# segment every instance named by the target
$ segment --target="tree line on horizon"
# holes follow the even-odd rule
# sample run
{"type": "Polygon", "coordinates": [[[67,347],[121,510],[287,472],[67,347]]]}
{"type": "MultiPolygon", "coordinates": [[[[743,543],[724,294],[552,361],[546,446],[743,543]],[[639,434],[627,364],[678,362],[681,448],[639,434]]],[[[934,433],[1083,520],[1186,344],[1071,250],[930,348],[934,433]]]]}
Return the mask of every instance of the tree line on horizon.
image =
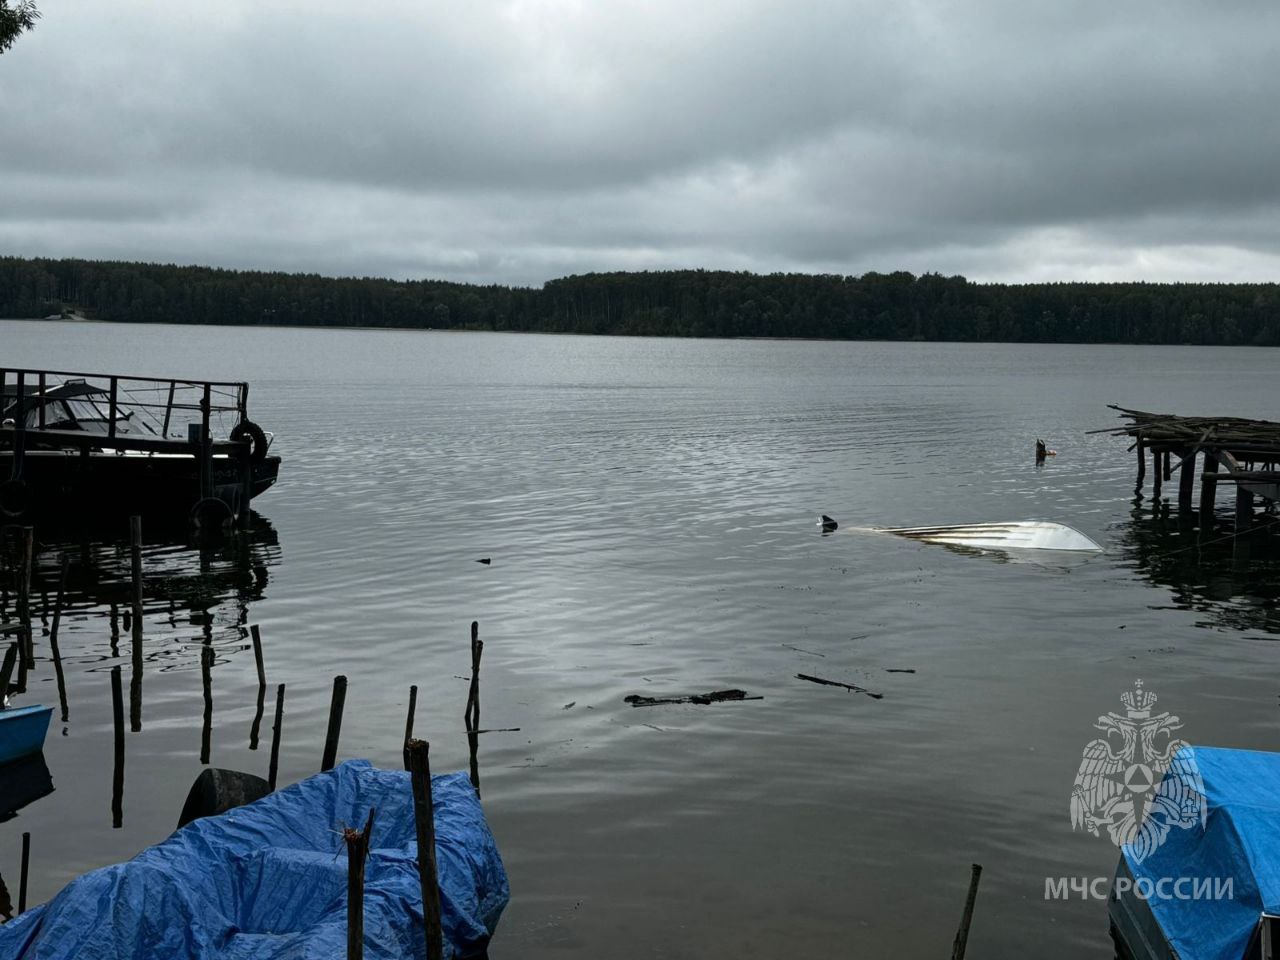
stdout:
{"type": "Polygon", "coordinates": [[[74,310],[96,319],[118,322],[481,330],[694,337],[775,337],[895,340],[1280,345],[1280,289],[1276,284],[1162,283],[1087,283],[979,284],[958,276],[868,273],[854,276],[687,270],[596,273],[551,280],[539,288],[468,284],[434,280],[402,281],[129,262],[0,257],[0,318],[41,318],[74,310]]]}

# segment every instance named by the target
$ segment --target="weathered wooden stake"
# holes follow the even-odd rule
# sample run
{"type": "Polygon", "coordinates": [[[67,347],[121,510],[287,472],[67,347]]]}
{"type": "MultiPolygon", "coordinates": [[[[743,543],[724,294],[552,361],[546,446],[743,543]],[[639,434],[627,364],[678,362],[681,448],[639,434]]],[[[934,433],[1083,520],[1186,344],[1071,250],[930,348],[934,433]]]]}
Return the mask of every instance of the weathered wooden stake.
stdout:
{"type": "Polygon", "coordinates": [[[334,678],[329,718],[321,770],[326,771],[332,769],[335,764],[347,686],[347,677],[340,675],[334,678]]]}
{"type": "Polygon", "coordinates": [[[953,945],[952,960],[963,960],[966,950],[968,936],[973,914],[982,868],[980,864],[971,864],[971,878],[963,914],[959,928],[953,945]]]}
{"type": "Polygon", "coordinates": [[[364,922],[364,883],[365,865],[370,847],[370,836],[375,812],[372,808],[363,831],[349,829],[343,830],[348,858],[347,960],[363,960],[364,922]]]}
{"type": "Polygon", "coordinates": [[[429,758],[429,743],[412,738],[406,748],[410,763],[411,783],[414,805],[418,868],[423,900],[427,960],[443,960],[443,947],[437,867],[435,850],[434,813],[429,758]]]}
{"type": "Polygon", "coordinates": [[[130,516],[131,573],[132,587],[132,608],[134,621],[140,621],[143,614],[142,547],[142,535],[141,516],[130,516]]]}
{"type": "Polygon", "coordinates": [[[1161,494],[1161,490],[1163,474],[1161,453],[1156,450],[1152,450],[1152,465],[1153,483],[1152,494],[1153,498],[1159,498],[1161,494]]]}
{"type": "Polygon", "coordinates": [[[1206,450],[1204,459],[1198,520],[1202,536],[1213,528],[1216,499],[1217,480],[1208,475],[1218,473],[1219,462],[1216,456],[1210,451],[1206,450]]]}
{"type": "Polygon", "coordinates": [[[210,645],[204,644],[201,649],[202,689],[203,689],[204,707],[200,763],[206,764],[210,763],[212,712],[213,706],[211,686],[211,672],[214,659],[214,651],[210,645]]]}
{"type": "Polygon", "coordinates": [[[125,739],[122,689],[120,667],[115,665],[111,672],[112,702],[114,726],[114,756],[112,809],[113,829],[122,827],[122,801],[125,755],[125,739]]]}
{"type": "Polygon", "coordinates": [[[1250,551],[1249,537],[1253,520],[1253,493],[1237,480],[1236,487],[1235,531],[1233,543],[1233,554],[1238,559],[1246,559],[1250,551]]]}
{"type": "Polygon", "coordinates": [[[469,751],[469,773],[471,782],[478,796],[480,795],[480,784],[478,758],[478,742],[479,734],[478,730],[472,729],[467,732],[469,751]]]}
{"type": "Polygon", "coordinates": [[[25,640],[20,651],[23,655],[20,685],[25,692],[25,671],[35,668],[33,633],[31,627],[30,597],[33,561],[33,527],[24,527],[22,531],[18,591],[17,610],[20,622],[26,629],[25,640]]]}
{"type": "Polygon", "coordinates": [[[1146,446],[1140,433],[1136,444],[1137,466],[1137,474],[1136,485],[1138,490],[1141,490],[1144,484],[1146,468],[1146,446]]]}
{"type": "Polygon", "coordinates": [[[473,621],[471,625],[471,649],[472,673],[467,703],[464,713],[464,723],[469,730],[479,729],[480,719],[480,698],[479,675],[483,644],[478,635],[478,622],[473,621]]]}
{"type": "Polygon", "coordinates": [[[1171,451],[1166,449],[1163,453],[1162,460],[1163,479],[1167,481],[1172,478],[1171,465],[1171,451]]]}
{"type": "Polygon", "coordinates": [[[70,556],[62,554],[60,566],[60,575],[53,617],[49,635],[50,651],[54,666],[61,709],[61,722],[68,722],[69,715],[65,679],[58,641],[58,636],[70,564],[70,556]]]}
{"type": "Polygon", "coordinates": [[[22,835],[22,845],[19,890],[19,897],[18,914],[25,913],[27,908],[27,898],[29,867],[30,841],[30,833],[25,831],[22,835]]]}
{"type": "Polygon", "coordinates": [[[269,765],[268,785],[270,790],[274,792],[277,781],[280,741],[281,737],[285,691],[285,684],[281,683],[277,687],[272,742],[269,765]]]}
{"type": "Polygon", "coordinates": [[[412,737],[417,695],[418,689],[416,685],[411,685],[410,690],[404,739],[402,747],[404,754],[405,769],[409,770],[409,765],[407,748],[412,737]]]}
{"type": "Polygon", "coordinates": [[[256,623],[250,627],[250,631],[253,647],[258,680],[260,687],[266,687],[266,682],[260,628],[256,623]]]}

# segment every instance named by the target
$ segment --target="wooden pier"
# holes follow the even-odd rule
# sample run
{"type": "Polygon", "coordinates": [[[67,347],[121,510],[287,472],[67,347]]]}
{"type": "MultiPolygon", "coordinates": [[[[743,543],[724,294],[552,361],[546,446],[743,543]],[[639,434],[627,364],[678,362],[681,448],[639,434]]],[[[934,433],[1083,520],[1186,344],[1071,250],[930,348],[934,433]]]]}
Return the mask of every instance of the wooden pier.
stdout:
{"type": "Polygon", "coordinates": [[[1129,450],[1136,450],[1138,490],[1142,489],[1150,456],[1154,498],[1161,496],[1162,484],[1177,479],[1177,498],[1180,514],[1189,519],[1195,516],[1202,537],[1213,528],[1219,484],[1235,484],[1235,540],[1239,548],[1258,527],[1255,517],[1255,502],[1260,502],[1271,512],[1280,498],[1280,423],[1229,417],[1190,417],[1145,412],[1109,405],[1127,424],[1094,432],[1130,436],[1134,441],[1129,450]],[[1198,504],[1195,495],[1196,479],[1201,480],[1198,504]],[[1196,473],[1197,457],[1201,463],[1201,473],[1196,473]]]}
{"type": "Polygon", "coordinates": [[[101,492],[103,500],[118,500],[137,493],[139,476],[164,485],[162,498],[197,513],[211,513],[247,522],[250,497],[275,481],[274,470],[264,485],[263,466],[268,439],[248,418],[248,384],[0,367],[0,516],[11,519],[28,511],[34,495],[55,484],[82,500],[87,493],[101,492]],[[152,459],[148,466],[135,462],[133,471],[124,470],[120,460],[130,455],[152,459]],[[214,437],[214,426],[227,426],[231,426],[226,439],[214,437]],[[48,460],[50,452],[69,455],[59,463],[48,460]],[[166,483],[160,466],[166,461],[164,475],[181,480],[166,483]]]}

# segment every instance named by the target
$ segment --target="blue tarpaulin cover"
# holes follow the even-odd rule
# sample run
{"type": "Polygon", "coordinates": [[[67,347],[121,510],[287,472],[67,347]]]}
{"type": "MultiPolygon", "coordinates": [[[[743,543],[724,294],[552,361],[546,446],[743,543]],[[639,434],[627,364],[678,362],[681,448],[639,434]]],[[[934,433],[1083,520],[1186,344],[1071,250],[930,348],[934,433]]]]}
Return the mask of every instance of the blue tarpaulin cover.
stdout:
{"type": "Polygon", "coordinates": [[[1205,828],[1175,829],[1139,864],[1126,847],[1123,854],[1136,882],[1147,877],[1154,885],[1166,877],[1165,892],[1170,892],[1179,878],[1192,878],[1181,888],[1184,895],[1194,891],[1194,882],[1212,877],[1215,890],[1219,881],[1231,878],[1231,898],[1152,896],[1148,902],[1168,940],[1184,960],[1241,960],[1264,912],[1280,914],[1280,754],[1230,749],[1195,747],[1194,756],[1202,779],[1208,809],[1205,828]]]}
{"type": "MultiPolygon", "coordinates": [[[[417,868],[413,805],[408,772],[375,769],[368,761],[354,759],[229,813],[197,820],[127,862],[93,871],[76,879],[49,902],[0,927],[0,957],[4,960],[179,960],[184,957],[229,960],[332,960],[346,956],[347,857],[341,827],[362,828],[371,807],[377,809],[365,879],[364,954],[370,960],[425,957],[422,899],[417,868]]],[[[432,777],[436,848],[446,957],[464,957],[482,952],[510,896],[506,874],[474,789],[464,773],[432,777]]]]}

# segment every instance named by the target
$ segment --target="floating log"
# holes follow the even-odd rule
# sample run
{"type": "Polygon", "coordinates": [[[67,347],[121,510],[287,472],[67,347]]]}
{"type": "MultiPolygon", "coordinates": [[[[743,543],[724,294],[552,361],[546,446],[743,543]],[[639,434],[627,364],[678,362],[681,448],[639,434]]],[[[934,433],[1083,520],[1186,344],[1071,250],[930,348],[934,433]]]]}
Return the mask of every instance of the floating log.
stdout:
{"type": "Polygon", "coordinates": [[[857,685],[844,682],[831,680],[810,675],[797,673],[796,678],[823,685],[827,685],[841,687],[850,691],[864,694],[874,699],[883,699],[884,694],[872,692],[867,689],[857,685]]]}
{"type": "Polygon", "coordinates": [[[635,707],[644,707],[657,705],[678,704],[684,704],[688,703],[706,705],[719,702],[751,700],[762,700],[763,696],[749,696],[745,691],[738,689],[729,689],[699,694],[670,697],[651,697],[633,694],[624,698],[624,702],[628,703],[635,707]]]}

